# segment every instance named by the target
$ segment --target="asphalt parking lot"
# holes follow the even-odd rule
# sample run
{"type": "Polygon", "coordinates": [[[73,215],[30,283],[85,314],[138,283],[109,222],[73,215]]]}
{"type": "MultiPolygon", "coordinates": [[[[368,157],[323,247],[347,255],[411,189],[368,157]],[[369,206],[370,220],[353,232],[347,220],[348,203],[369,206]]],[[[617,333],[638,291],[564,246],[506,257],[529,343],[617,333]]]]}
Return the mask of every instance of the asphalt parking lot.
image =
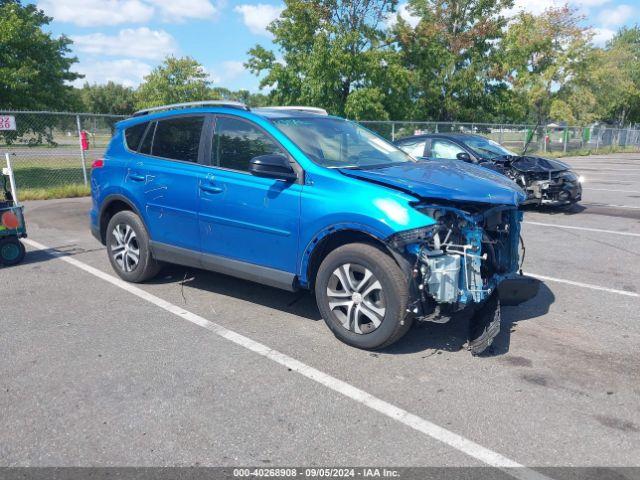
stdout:
{"type": "Polygon", "coordinates": [[[376,354],[351,348],[334,339],[321,320],[311,294],[294,294],[199,270],[168,266],[155,281],[130,289],[115,280],[104,249],[88,232],[89,198],[25,203],[30,242],[26,261],[18,267],[0,269],[0,461],[3,466],[350,466],[470,466],[518,464],[534,468],[557,466],[640,466],[640,153],[566,158],[586,179],[583,203],[567,211],[527,210],[523,232],[526,249],[525,271],[545,279],[538,296],[520,307],[504,307],[502,329],[490,355],[474,359],[464,348],[464,326],[459,323],[416,325],[402,341],[376,354]]]}

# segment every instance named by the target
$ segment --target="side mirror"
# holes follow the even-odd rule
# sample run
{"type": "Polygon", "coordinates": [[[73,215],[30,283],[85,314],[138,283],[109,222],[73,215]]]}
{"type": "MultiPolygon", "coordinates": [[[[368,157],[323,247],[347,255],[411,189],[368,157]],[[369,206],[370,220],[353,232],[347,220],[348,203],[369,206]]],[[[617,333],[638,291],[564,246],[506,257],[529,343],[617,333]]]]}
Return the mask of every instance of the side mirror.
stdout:
{"type": "Polygon", "coordinates": [[[466,152],[461,152],[456,155],[456,157],[459,161],[460,160],[467,162],[472,162],[471,156],[466,152]]]}
{"type": "Polygon", "coordinates": [[[286,156],[279,154],[268,154],[266,155],[256,156],[250,160],[249,171],[252,174],[257,176],[278,179],[288,181],[294,181],[297,179],[297,175],[286,156]]]}

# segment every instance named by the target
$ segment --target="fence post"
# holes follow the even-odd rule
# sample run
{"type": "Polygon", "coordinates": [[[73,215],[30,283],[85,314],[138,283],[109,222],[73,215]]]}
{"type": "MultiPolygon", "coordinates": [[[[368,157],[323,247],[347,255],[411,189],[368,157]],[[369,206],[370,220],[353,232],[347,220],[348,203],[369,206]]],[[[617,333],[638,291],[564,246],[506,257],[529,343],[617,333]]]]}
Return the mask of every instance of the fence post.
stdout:
{"type": "Polygon", "coordinates": [[[82,169],[84,183],[85,187],[88,183],[86,164],[86,159],[85,152],[83,148],[82,135],[80,116],[76,114],[76,119],[78,139],[80,149],[82,165],[82,169]]]}
{"type": "Polygon", "coordinates": [[[567,147],[569,136],[568,126],[565,126],[563,134],[563,151],[566,155],[567,151],[567,147]]]}
{"type": "Polygon", "coordinates": [[[395,122],[392,122],[392,133],[391,131],[392,142],[395,141],[395,122]]]}

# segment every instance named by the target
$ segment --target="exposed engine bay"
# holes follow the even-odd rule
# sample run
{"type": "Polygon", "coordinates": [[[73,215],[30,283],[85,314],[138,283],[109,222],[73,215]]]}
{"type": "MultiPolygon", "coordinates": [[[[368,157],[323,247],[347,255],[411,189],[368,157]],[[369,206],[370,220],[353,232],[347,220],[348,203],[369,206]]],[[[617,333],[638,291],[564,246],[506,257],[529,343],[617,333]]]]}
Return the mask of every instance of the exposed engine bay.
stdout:
{"type": "Polygon", "coordinates": [[[444,323],[455,313],[470,308],[477,310],[469,327],[478,332],[469,334],[469,347],[472,353],[480,353],[488,347],[499,331],[501,290],[514,290],[505,304],[521,303],[513,296],[528,299],[537,294],[537,287],[528,282],[522,285],[522,279],[528,279],[517,274],[519,269],[520,223],[523,215],[516,207],[504,206],[469,205],[459,208],[443,205],[425,205],[415,206],[423,213],[436,221],[434,225],[397,234],[390,239],[391,247],[407,256],[412,265],[412,277],[414,296],[410,309],[417,320],[444,323]],[[523,293],[522,288],[530,290],[523,293]]]}
{"type": "Polygon", "coordinates": [[[481,162],[480,165],[498,172],[510,178],[515,182],[525,191],[527,198],[522,204],[553,205],[568,205],[581,201],[582,191],[581,179],[576,173],[570,170],[570,166],[560,161],[531,156],[502,156],[494,159],[481,162]]]}

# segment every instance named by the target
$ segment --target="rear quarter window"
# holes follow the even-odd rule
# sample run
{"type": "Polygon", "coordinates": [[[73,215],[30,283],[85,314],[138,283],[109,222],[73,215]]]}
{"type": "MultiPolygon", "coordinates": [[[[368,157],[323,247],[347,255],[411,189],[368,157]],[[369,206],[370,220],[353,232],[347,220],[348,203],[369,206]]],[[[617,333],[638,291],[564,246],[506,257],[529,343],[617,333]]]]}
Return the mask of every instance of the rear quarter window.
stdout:
{"type": "Polygon", "coordinates": [[[125,138],[127,147],[131,150],[137,151],[141,140],[147,126],[148,122],[145,122],[125,129],[125,138]]]}

